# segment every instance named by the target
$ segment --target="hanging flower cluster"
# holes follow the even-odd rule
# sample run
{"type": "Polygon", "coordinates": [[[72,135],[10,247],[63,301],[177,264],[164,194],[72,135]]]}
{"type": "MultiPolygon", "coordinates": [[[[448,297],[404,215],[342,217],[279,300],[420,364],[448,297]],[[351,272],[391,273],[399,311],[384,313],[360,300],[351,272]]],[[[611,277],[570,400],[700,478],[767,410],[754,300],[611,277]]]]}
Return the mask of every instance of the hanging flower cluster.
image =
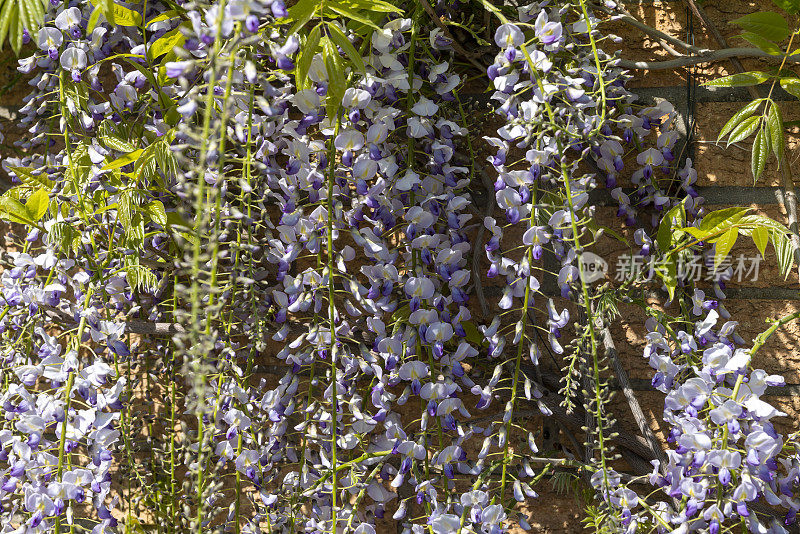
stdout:
{"type": "Polygon", "coordinates": [[[668,270],[658,274],[670,297],[686,309],[676,318],[649,308],[646,356],[654,370],[653,387],[665,394],[664,420],[672,427],[665,464],[653,458],[655,470],[622,477],[614,444],[619,430],[611,413],[604,332],[615,316],[607,297],[632,300],[648,283],[636,278],[617,288],[590,285],[582,262],[602,233],[593,197],[604,184],[641,256],[663,259],[682,251],[719,253],[702,239],[664,242],[664,235],[693,236],[709,224],[694,186],[698,174],[680,156],[671,105],[641,106],[625,87],[628,77],[600,47],[599,21],[581,0],[533,3],[519,8],[514,22],[499,8],[483,3],[500,21],[494,32],[495,58],[484,72],[500,127],[480,142],[463,95],[466,74],[444,20],[457,20],[458,3],[315,2],[223,0],[149,3],[139,10],[108,2],[50,3],[43,28],[25,33],[34,51],[18,67],[32,78],[20,119],[30,135],[18,143],[23,155],[2,160],[17,186],[0,198],[0,215],[13,226],[3,264],[0,310],[0,522],[5,532],[65,532],[89,526],[95,534],[140,528],[145,516],[159,532],[379,532],[392,519],[406,532],[506,532],[513,524],[529,530],[531,519],[516,505],[537,497],[536,484],[559,466],[585,476],[611,530],[717,531],[738,521],[755,533],[768,528],[756,501],[786,508],[793,522],[799,461],[794,438],[778,434],[769,420],[782,414],[758,397],[782,379],[751,367],[752,353],[737,335],[722,302],[724,283],[715,285],[715,300],[668,270]],[[586,415],[585,448],[566,455],[544,449],[545,433],[524,423],[578,410],[586,415]],[[553,386],[544,355],[565,369],[553,386]],[[489,311],[483,283],[497,291],[489,311]],[[488,147],[487,169],[475,154],[488,147]]]}

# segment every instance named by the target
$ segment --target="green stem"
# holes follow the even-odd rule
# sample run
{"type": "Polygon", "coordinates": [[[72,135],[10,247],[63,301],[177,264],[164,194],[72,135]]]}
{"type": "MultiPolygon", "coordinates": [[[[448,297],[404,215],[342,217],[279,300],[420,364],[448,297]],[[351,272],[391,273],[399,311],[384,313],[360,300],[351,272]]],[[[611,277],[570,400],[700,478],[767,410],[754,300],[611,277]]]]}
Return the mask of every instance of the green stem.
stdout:
{"type": "MultiPolygon", "coordinates": [[[[69,412],[71,404],[71,396],[75,378],[75,369],[69,373],[65,387],[64,394],[65,399],[64,414],[64,418],[61,425],[61,434],[59,439],[58,460],[56,481],[61,483],[66,455],[65,447],[66,443],[67,427],[69,419],[69,412]]],[[[85,315],[81,317],[76,333],[74,349],[79,356],[81,345],[81,340],[87,321],[85,315]]],[[[88,308],[91,300],[92,292],[91,287],[87,287],[84,303],[84,309],[88,308]]],[[[57,516],[55,522],[55,534],[61,534],[61,517],[57,516]]]]}
{"type": "Polygon", "coordinates": [[[340,127],[338,111],[334,121],[334,131],[329,141],[329,151],[328,162],[329,168],[327,184],[327,248],[328,302],[329,350],[331,375],[332,416],[331,425],[331,451],[332,479],[331,506],[332,534],[337,534],[337,494],[338,490],[337,463],[338,398],[337,385],[337,344],[335,318],[335,287],[334,272],[335,264],[334,241],[334,227],[335,207],[334,196],[336,161],[336,149],[334,143],[340,127]]]}

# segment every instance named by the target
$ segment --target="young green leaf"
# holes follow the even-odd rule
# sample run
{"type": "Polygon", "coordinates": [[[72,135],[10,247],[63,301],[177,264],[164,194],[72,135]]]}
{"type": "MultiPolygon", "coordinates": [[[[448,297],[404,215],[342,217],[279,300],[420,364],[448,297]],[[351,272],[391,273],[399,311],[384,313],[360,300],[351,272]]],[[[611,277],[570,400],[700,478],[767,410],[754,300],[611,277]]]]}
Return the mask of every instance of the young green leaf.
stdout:
{"type": "Polygon", "coordinates": [[[130,152],[110,162],[103,167],[102,170],[111,170],[123,167],[127,165],[135,162],[141,155],[144,151],[144,149],[140,149],[130,152]]]}
{"type": "Polygon", "coordinates": [[[0,218],[13,222],[23,224],[33,224],[33,219],[32,215],[25,205],[18,200],[6,194],[0,197],[0,218]]]}
{"type": "Polygon", "coordinates": [[[778,159],[779,166],[784,153],[785,145],[784,128],[782,115],[778,106],[773,100],[769,107],[766,124],[769,131],[770,141],[773,151],[778,159]]]}
{"type": "Polygon", "coordinates": [[[789,230],[784,225],[766,216],[755,214],[757,215],[744,215],[738,222],[741,227],[740,229],[740,233],[744,232],[748,227],[751,229],[762,226],[770,230],[774,230],[785,233],[789,230]]]}
{"type": "Polygon", "coordinates": [[[321,32],[319,23],[309,33],[305,43],[301,48],[297,59],[295,71],[295,77],[298,89],[306,89],[308,72],[311,64],[315,55],[319,44],[321,32]]]}
{"type": "Polygon", "coordinates": [[[29,167],[8,166],[8,170],[16,174],[19,179],[24,183],[30,185],[36,185],[43,186],[49,190],[55,183],[44,174],[35,174],[33,169],[29,167]]]}
{"type": "Polygon", "coordinates": [[[669,297],[669,301],[673,300],[677,284],[677,266],[674,257],[670,256],[655,270],[656,273],[662,280],[667,289],[669,297]]]}
{"type": "Polygon", "coordinates": [[[47,190],[43,189],[39,189],[30,196],[25,203],[25,207],[34,221],[40,220],[46,213],[49,207],[49,195],[47,190]]]}
{"type": "Polygon", "coordinates": [[[162,202],[157,200],[149,202],[145,207],[146,211],[152,220],[163,227],[167,227],[167,218],[165,208],[162,202]]]}
{"type": "Polygon", "coordinates": [[[764,257],[766,246],[768,242],[769,236],[769,231],[765,226],[760,226],[753,229],[751,236],[754,242],[762,257],[764,257]]]}
{"type": "Polygon", "coordinates": [[[752,208],[738,207],[733,207],[714,211],[704,216],[698,227],[699,230],[709,235],[713,233],[719,233],[721,229],[730,227],[738,222],[752,208]]]}
{"type": "Polygon", "coordinates": [[[17,56],[18,56],[22,46],[22,41],[24,26],[19,11],[17,11],[12,13],[11,20],[11,30],[9,37],[12,49],[17,56]]]}
{"type": "Polygon", "coordinates": [[[665,252],[669,250],[674,232],[673,231],[673,226],[682,227],[685,223],[685,206],[682,202],[670,209],[660,223],[657,233],[657,243],[660,250],[665,252]]]}
{"type": "Polygon", "coordinates": [[[745,139],[748,137],[759,127],[761,120],[761,116],[756,116],[754,117],[750,117],[744,120],[736,127],[733,130],[728,138],[726,147],[745,139]]]}
{"type": "Polygon", "coordinates": [[[783,16],[778,13],[772,12],[757,12],[741,17],[731,22],[747,31],[758,35],[770,41],[779,42],[786,38],[791,33],[786,20],[783,16]]]}
{"type": "Polygon", "coordinates": [[[785,11],[790,14],[794,14],[800,12],[800,0],[771,0],[774,4],[785,11]]]}
{"type": "Polygon", "coordinates": [[[714,270],[716,270],[720,263],[728,254],[735,242],[738,236],[738,232],[737,228],[730,228],[716,241],[714,261],[714,270]]]}
{"type": "Polygon", "coordinates": [[[115,25],[122,26],[138,27],[141,26],[142,20],[141,14],[121,5],[111,2],[111,9],[107,9],[103,6],[98,5],[101,0],[91,0],[93,5],[104,10],[104,14],[109,22],[115,25]]]}
{"type": "Polygon", "coordinates": [[[343,0],[337,3],[340,4],[345,3],[345,2],[354,8],[373,12],[394,13],[402,13],[401,9],[387,2],[379,0],[343,0]]]}
{"type": "Polygon", "coordinates": [[[158,22],[169,20],[180,16],[180,12],[177,10],[169,10],[164,12],[148,21],[147,20],[146,27],[147,27],[158,22]]]}
{"type": "Polygon", "coordinates": [[[783,89],[795,97],[800,98],[800,78],[780,78],[780,84],[783,89]]]}
{"type": "Polygon", "coordinates": [[[752,86],[760,84],[769,79],[769,75],[761,71],[749,71],[751,72],[739,73],[708,81],[703,85],[718,87],[733,87],[752,86]]]}
{"type": "Polygon", "coordinates": [[[747,41],[759,49],[771,55],[780,56],[783,52],[781,48],[776,44],[752,32],[744,32],[739,36],[747,41]]]}
{"type": "Polygon", "coordinates": [[[774,230],[770,232],[771,240],[776,251],[777,260],[780,272],[786,278],[790,271],[794,262],[795,249],[789,237],[786,233],[774,230]]]}
{"type": "Polygon", "coordinates": [[[743,120],[753,115],[764,99],[757,99],[747,105],[738,112],[724,125],[719,134],[718,141],[727,134],[743,120]]]}
{"type": "Polygon", "coordinates": [[[102,11],[99,7],[95,7],[88,21],[87,26],[87,34],[91,34],[99,21],[100,16],[104,13],[102,11]]]}
{"type": "Polygon", "coordinates": [[[174,48],[182,46],[186,39],[182,32],[182,28],[180,26],[165,34],[154,42],[147,50],[147,57],[152,60],[154,60],[162,55],[172,51],[174,48]]]}
{"type": "Polygon", "coordinates": [[[290,36],[296,33],[308,23],[315,14],[317,9],[320,4],[317,0],[301,0],[288,9],[288,19],[295,21],[287,34],[290,36]]]}
{"type": "Polygon", "coordinates": [[[359,22],[376,30],[381,30],[378,26],[365,15],[354,9],[341,3],[328,1],[323,6],[323,13],[329,16],[334,16],[339,15],[348,20],[359,22]]]}
{"type": "MultiPolygon", "coordinates": [[[[32,14],[28,8],[28,4],[31,0],[17,0],[18,4],[18,17],[19,19],[25,27],[36,27],[36,26],[32,18],[32,14]]],[[[10,38],[14,38],[13,34],[10,38]]]]}
{"type": "Polygon", "coordinates": [[[326,98],[326,109],[328,116],[332,118],[336,116],[341,105],[345,89],[346,78],[340,55],[336,47],[329,37],[326,36],[321,39],[324,55],[324,61],[329,80],[328,92],[326,98]]]}
{"type": "Polygon", "coordinates": [[[0,11],[0,49],[1,49],[6,40],[8,33],[11,28],[12,14],[16,12],[18,8],[14,0],[6,0],[0,11]]]}
{"type": "Polygon", "coordinates": [[[365,65],[361,56],[338,26],[336,23],[330,23],[326,26],[331,39],[345,52],[345,53],[359,72],[364,73],[366,72],[365,65]]]}
{"type": "Polygon", "coordinates": [[[754,142],[751,157],[751,168],[754,178],[754,184],[760,176],[764,170],[769,150],[768,143],[768,136],[763,128],[757,132],[754,142]]]}

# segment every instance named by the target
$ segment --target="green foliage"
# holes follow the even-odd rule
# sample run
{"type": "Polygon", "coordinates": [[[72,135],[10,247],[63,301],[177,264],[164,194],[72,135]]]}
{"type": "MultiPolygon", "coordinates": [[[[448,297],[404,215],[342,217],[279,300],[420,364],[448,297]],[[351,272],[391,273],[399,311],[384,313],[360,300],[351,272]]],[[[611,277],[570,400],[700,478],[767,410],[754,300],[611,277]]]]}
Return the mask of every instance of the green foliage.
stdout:
{"type": "Polygon", "coordinates": [[[753,86],[764,82],[769,79],[769,75],[760,71],[750,71],[752,72],[739,73],[712,80],[704,84],[709,86],[728,87],[753,86]]]}
{"type": "Polygon", "coordinates": [[[620,529],[615,528],[614,516],[610,510],[606,507],[594,505],[585,506],[585,516],[581,521],[586,529],[594,532],[597,534],[608,534],[616,532],[620,529]]]}
{"type": "Polygon", "coordinates": [[[764,99],[757,99],[752,102],[743,108],[732,117],[723,127],[719,135],[718,140],[730,133],[733,129],[743,121],[754,114],[764,99]]]}
{"type": "Polygon", "coordinates": [[[785,146],[784,127],[782,115],[778,105],[772,100],[768,109],[765,132],[769,137],[769,143],[778,160],[779,164],[784,155],[785,146]]]}
{"type": "Polygon", "coordinates": [[[294,73],[298,88],[302,89],[308,87],[308,75],[314,56],[320,52],[330,81],[326,107],[328,116],[333,118],[338,111],[345,88],[345,82],[350,72],[366,72],[362,55],[353,45],[347,34],[351,32],[365,43],[369,43],[373,31],[379,29],[376,23],[388,13],[401,13],[398,8],[381,0],[334,0],[323,2],[316,0],[300,0],[288,10],[288,20],[293,23],[289,35],[298,33],[304,41],[297,56],[294,73]],[[319,19],[318,23],[307,33],[302,30],[314,19],[319,19]],[[337,47],[343,49],[344,57],[339,53],[337,47]]]}
{"type": "MultiPolygon", "coordinates": [[[[726,146],[743,141],[755,133],[751,157],[751,168],[755,182],[764,171],[770,151],[774,153],[779,163],[785,155],[785,141],[784,130],[785,126],[780,108],[776,102],[771,99],[757,99],[747,105],[734,115],[722,128],[719,135],[718,141],[727,136],[727,142],[726,146]],[[765,104],[763,114],[753,115],[763,102],[765,104]]],[[[800,83],[792,84],[792,89],[800,89],[800,83]]],[[[783,79],[780,84],[784,85],[783,79]]]]}
{"type": "Polygon", "coordinates": [[[780,84],[783,89],[790,94],[800,99],[800,78],[788,77],[780,79],[780,84]]]}
{"type": "Polygon", "coordinates": [[[167,33],[154,42],[147,50],[147,56],[151,61],[162,56],[171,54],[174,56],[173,50],[177,47],[182,46],[186,40],[183,34],[182,27],[179,27],[167,33]]]}
{"type": "MultiPolygon", "coordinates": [[[[656,272],[667,287],[671,300],[677,286],[676,268],[680,254],[690,250],[701,242],[715,244],[714,269],[716,269],[728,254],[740,236],[751,237],[755,245],[763,257],[768,243],[772,242],[776,252],[779,268],[782,275],[787,276],[792,267],[794,251],[787,227],[763,215],[748,215],[752,208],[738,207],[727,208],[707,213],[698,226],[685,226],[686,219],[683,204],[678,204],[667,213],[658,229],[657,244],[668,260],[656,272]]],[[[760,130],[759,134],[766,138],[765,130],[760,130]]]]}
{"type": "MultiPolygon", "coordinates": [[[[94,24],[96,24],[96,19],[101,13],[112,25],[137,27],[141,26],[142,18],[140,14],[128,8],[115,3],[111,0],[91,0],[93,5],[95,6],[95,10],[92,15],[90,22],[94,19],[94,24]]],[[[90,24],[91,28],[95,25],[90,24]]]]}
{"type": "Polygon", "coordinates": [[[749,32],[744,32],[739,36],[743,39],[747,41],[761,50],[771,55],[780,56],[782,52],[781,48],[773,42],[757,34],[749,32]]]}
{"type": "Polygon", "coordinates": [[[768,143],[769,140],[763,129],[760,128],[754,140],[751,156],[751,171],[753,175],[755,183],[764,170],[769,150],[768,143]]]}
{"type": "Polygon", "coordinates": [[[8,37],[14,53],[18,55],[22,46],[23,30],[27,29],[31,35],[35,36],[44,19],[45,13],[45,0],[0,0],[0,50],[8,37]]]}
{"type": "Polygon", "coordinates": [[[14,188],[0,197],[0,219],[16,223],[34,226],[38,226],[38,222],[44,217],[48,210],[49,206],[49,194],[47,189],[39,189],[29,196],[23,204],[18,197],[22,187],[14,188]]]}
{"type": "Polygon", "coordinates": [[[788,13],[793,14],[800,12],[800,0],[771,0],[774,4],[788,13]]]}
{"type": "Polygon", "coordinates": [[[740,17],[732,22],[746,31],[757,35],[770,41],[779,42],[788,37],[791,33],[786,20],[782,15],[774,12],[757,12],[740,17]]]}

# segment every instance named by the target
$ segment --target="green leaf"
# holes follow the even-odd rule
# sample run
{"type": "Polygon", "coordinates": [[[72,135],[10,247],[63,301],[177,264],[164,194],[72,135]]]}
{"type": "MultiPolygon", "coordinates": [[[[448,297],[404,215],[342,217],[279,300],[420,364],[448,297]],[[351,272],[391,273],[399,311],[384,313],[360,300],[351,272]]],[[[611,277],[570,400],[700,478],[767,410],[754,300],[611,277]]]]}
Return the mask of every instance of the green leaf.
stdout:
{"type": "Polygon", "coordinates": [[[474,322],[470,321],[462,321],[461,324],[467,336],[464,338],[475,346],[479,346],[483,345],[484,337],[481,333],[476,326],[474,322]]]}
{"type": "Polygon", "coordinates": [[[673,255],[668,255],[655,271],[657,275],[661,278],[667,288],[670,302],[674,297],[677,284],[677,267],[675,259],[673,255]]]}
{"type": "Polygon", "coordinates": [[[143,178],[147,179],[156,174],[157,169],[156,152],[157,144],[155,143],[147,147],[142,154],[137,160],[135,164],[134,176],[136,180],[143,178]]]}
{"type": "Polygon", "coordinates": [[[87,34],[91,35],[97,24],[102,13],[102,9],[95,7],[89,19],[87,26],[87,34]]]}
{"type": "Polygon", "coordinates": [[[361,13],[348,6],[338,3],[327,2],[323,4],[323,13],[332,16],[340,15],[348,20],[359,22],[376,30],[380,30],[380,28],[371,20],[361,13]],[[332,11],[335,13],[326,13],[326,11],[332,11]]]}
{"type": "Polygon", "coordinates": [[[11,44],[12,49],[18,57],[22,44],[23,23],[19,11],[16,12],[12,13],[10,27],[9,39],[11,44]]]}
{"type": "Polygon", "coordinates": [[[800,9],[800,0],[771,0],[774,4],[788,13],[793,14],[797,13],[800,9]]]}
{"type": "Polygon", "coordinates": [[[180,12],[176,10],[169,10],[159,15],[148,21],[145,26],[148,27],[153,24],[159,22],[173,19],[180,16],[180,12]]]}
{"type": "Polygon", "coordinates": [[[154,60],[162,55],[172,51],[174,48],[182,46],[186,39],[182,32],[182,28],[180,26],[165,34],[153,43],[147,50],[147,56],[152,60],[154,60]]]}
{"type": "Polygon", "coordinates": [[[130,26],[137,27],[141,26],[142,18],[139,13],[121,5],[111,2],[111,9],[109,9],[104,4],[103,6],[99,5],[101,0],[91,0],[92,4],[98,8],[103,9],[103,13],[108,21],[113,25],[122,26],[130,26]]]}
{"type": "Polygon", "coordinates": [[[345,53],[359,72],[363,74],[366,72],[365,65],[361,56],[341,30],[334,22],[326,25],[331,38],[345,53]]]}
{"type": "Polygon", "coordinates": [[[739,36],[759,49],[771,55],[781,56],[783,52],[779,46],[772,42],[754,33],[748,32],[744,32],[739,36]]]}
{"type": "Polygon", "coordinates": [[[778,105],[773,101],[769,107],[766,124],[769,131],[770,143],[777,158],[779,165],[784,153],[785,145],[784,128],[782,116],[778,105]]]}
{"type": "Polygon", "coordinates": [[[145,210],[152,220],[158,224],[163,227],[167,227],[167,217],[163,203],[160,201],[156,200],[149,203],[145,206],[145,210]]]}
{"type": "Polygon", "coordinates": [[[108,147],[118,151],[127,153],[136,150],[135,146],[130,143],[117,133],[115,127],[111,121],[105,120],[100,124],[99,136],[100,140],[108,147]]]}
{"type": "Polygon", "coordinates": [[[757,133],[753,145],[751,157],[751,168],[754,178],[754,184],[760,176],[764,170],[769,150],[768,146],[768,139],[765,131],[762,127],[757,133]]]}
{"type": "Polygon", "coordinates": [[[779,269],[786,279],[794,263],[795,248],[787,234],[783,232],[775,231],[771,231],[770,235],[773,245],[775,248],[779,269]]]}
{"type": "Polygon", "coordinates": [[[25,205],[15,198],[4,194],[0,199],[0,218],[13,222],[28,225],[33,224],[33,217],[25,205]]]}
{"type": "Polygon", "coordinates": [[[731,22],[747,31],[758,35],[770,41],[779,42],[785,39],[791,33],[786,20],[783,16],[778,13],[772,12],[759,12],[746,15],[731,22]]]}
{"type": "Polygon", "coordinates": [[[320,25],[316,25],[309,33],[305,43],[301,48],[298,54],[295,71],[295,77],[298,89],[302,89],[306,88],[307,77],[310,66],[319,44],[321,33],[320,25]]]}
{"type": "MultiPolygon", "coordinates": [[[[402,13],[401,9],[389,3],[378,0],[347,0],[345,2],[355,8],[373,12],[394,13],[402,13]]],[[[340,1],[339,4],[345,3],[340,1]]]]}
{"type": "Polygon", "coordinates": [[[35,36],[36,31],[41,25],[45,16],[45,10],[43,0],[26,0],[27,10],[32,14],[33,20],[33,26],[29,27],[31,34],[35,36]]]}
{"type": "Polygon", "coordinates": [[[34,221],[40,220],[46,213],[49,207],[49,195],[47,190],[43,189],[39,189],[30,196],[25,203],[25,207],[28,211],[34,221]]]}
{"type": "Polygon", "coordinates": [[[9,166],[8,170],[14,173],[24,184],[42,186],[49,190],[53,188],[54,182],[45,175],[39,174],[35,174],[33,169],[29,167],[23,167],[9,166]]]}
{"type": "Polygon", "coordinates": [[[747,212],[752,210],[752,208],[746,207],[733,207],[714,211],[704,216],[698,227],[699,230],[708,234],[718,232],[724,228],[728,228],[732,225],[737,223],[747,212]]]}
{"type": "Polygon", "coordinates": [[[328,91],[326,98],[326,109],[329,118],[335,118],[342,103],[346,83],[344,70],[339,52],[331,40],[326,36],[321,39],[324,53],[324,61],[329,80],[328,91]]]}
{"type": "Polygon", "coordinates": [[[744,120],[737,126],[733,130],[728,138],[726,147],[736,143],[750,136],[760,125],[761,117],[759,116],[753,116],[755,117],[750,117],[744,120]]]}
{"type": "Polygon", "coordinates": [[[760,84],[769,79],[769,75],[761,71],[749,71],[751,72],[739,73],[708,81],[703,84],[707,86],[724,87],[731,87],[752,86],[760,84]]]}
{"type": "Polygon", "coordinates": [[[772,230],[787,233],[788,229],[782,224],[768,217],[761,215],[746,215],[737,221],[740,226],[740,232],[741,232],[748,228],[753,229],[762,226],[772,230]]]}
{"type": "Polygon", "coordinates": [[[135,289],[155,290],[158,284],[158,280],[154,273],[148,268],[139,263],[138,257],[130,255],[125,257],[126,278],[130,286],[135,289]]]}
{"type": "Polygon", "coordinates": [[[727,134],[743,120],[753,115],[763,100],[764,99],[757,99],[750,103],[735,114],[723,127],[719,134],[718,141],[727,134]]]}
{"type": "Polygon", "coordinates": [[[132,152],[130,152],[117,159],[110,162],[103,167],[102,170],[111,170],[120,168],[135,162],[145,150],[139,149],[132,152]]]}
{"type": "Polygon", "coordinates": [[[737,228],[731,228],[725,232],[716,242],[714,261],[714,269],[715,271],[721,262],[728,254],[735,242],[738,236],[738,232],[737,228]]]}
{"type": "Polygon", "coordinates": [[[156,144],[155,152],[156,162],[164,174],[168,179],[177,174],[177,164],[175,156],[166,140],[170,135],[165,135],[161,137],[162,141],[156,144]]]}
{"type": "Polygon", "coordinates": [[[768,242],[769,238],[769,230],[763,226],[759,226],[754,229],[751,236],[762,257],[764,257],[766,246],[768,242]]]}
{"type": "Polygon", "coordinates": [[[800,78],[780,78],[780,84],[783,89],[795,97],[800,98],[800,78]]]}
{"type": "Polygon", "coordinates": [[[167,213],[167,226],[171,228],[182,230],[192,230],[193,225],[184,219],[182,217],[178,212],[173,211],[167,213]]]}
{"type": "Polygon", "coordinates": [[[118,200],[117,217],[119,221],[126,233],[130,232],[133,218],[134,204],[131,192],[129,191],[124,191],[118,195],[118,200]]]}
{"type": "Polygon", "coordinates": [[[15,1],[11,0],[6,0],[2,7],[2,11],[0,11],[0,49],[1,49],[6,40],[8,33],[11,28],[12,17],[12,13],[16,13],[18,8],[15,1]]]}
{"type": "Polygon", "coordinates": [[[685,213],[684,204],[680,203],[669,210],[662,220],[657,233],[657,243],[660,250],[664,252],[668,251],[670,247],[673,235],[673,226],[676,225],[679,227],[685,225],[685,213]]]}
{"type": "Polygon", "coordinates": [[[319,0],[301,0],[288,9],[288,19],[295,21],[295,22],[288,32],[287,36],[290,36],[299,31],[315,14],[317,9],[320,4],[319,0]]]}
{"type": "MultiPolygon", "coordinates": [[[[21,21],[24,27],[31,27],[33,28],[39,26],[31,19],[32,13],[31,14],[28,9],[27,6],[29,0],[17,0],[18,4],[18,15],[19,21],[21,21]]],[[[13,34],[10,38],[14,38],[13,34]]]]}

